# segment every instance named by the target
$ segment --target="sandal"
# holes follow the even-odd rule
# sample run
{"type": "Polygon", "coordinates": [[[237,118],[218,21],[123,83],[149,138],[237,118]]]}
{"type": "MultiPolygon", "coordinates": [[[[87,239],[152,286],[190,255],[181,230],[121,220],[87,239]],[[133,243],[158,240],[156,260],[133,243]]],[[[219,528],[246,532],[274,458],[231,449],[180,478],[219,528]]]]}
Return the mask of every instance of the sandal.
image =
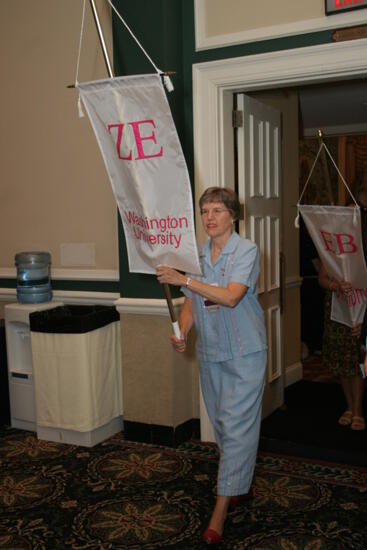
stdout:
{"type": "Polygon", "coordinates": [[[347,426],[351,424],[352,422],[352,418],[354,418],[351,410],[346,410],[339,419],[338,422],[339,424],[343,426],[347,426]]]}
{"type": "Polygon", "coordinates": [[[351,429],[356,431],[360,431],[365,430],[366,427],[365,420],[363,417],[357,416],[353,416],[352,422],[351,425],[351,429]]]}

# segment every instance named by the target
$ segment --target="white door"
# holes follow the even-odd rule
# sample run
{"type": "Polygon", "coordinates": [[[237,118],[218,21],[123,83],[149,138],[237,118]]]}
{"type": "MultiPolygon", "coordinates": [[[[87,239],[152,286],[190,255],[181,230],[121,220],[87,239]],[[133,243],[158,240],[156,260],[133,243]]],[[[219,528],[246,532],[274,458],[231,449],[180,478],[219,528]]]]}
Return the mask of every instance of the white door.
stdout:
{"type": "Polygon", "coordinates": [[[237,94],[237,110],[243,111],[243,125],[237,129],[238,157],[238,191],[240,202],[245,204],[244,219],[239,222],[239,234],[257,243],[260,251],[260,275],[258,283],[259,299],[264,312],[268,342],[268,362],[263,407],[263,417],[268,415],[283,404],[284,394],[284,385],[282,337],[282,274],[281,237],[281,113],[277,109],[243,94],[237,94]]]}
{"type": "MultiPolygon", "coordinates": [[[[237,110],[243,112],[243,125],[237,128],[237,152],[238,192],[240,201],[244,206],[244,220],[239,221],[239,234],[257,243],[260,251],[260,274],[258,283],[259,299],[264,312],[268,342],[268,362],[262,414],[264,418],[282,405],[284,400],[284,379],[282,365],[282,318],[281,311],[282,289],[281,238],[281,203],[280,199],[281,177],[281,112],[244,94],[236,94],[237,110]]],[[[201,439],[205,441],[215,441],[213,428],[208,417],[204,402],[200,391],[201,439]]]]}

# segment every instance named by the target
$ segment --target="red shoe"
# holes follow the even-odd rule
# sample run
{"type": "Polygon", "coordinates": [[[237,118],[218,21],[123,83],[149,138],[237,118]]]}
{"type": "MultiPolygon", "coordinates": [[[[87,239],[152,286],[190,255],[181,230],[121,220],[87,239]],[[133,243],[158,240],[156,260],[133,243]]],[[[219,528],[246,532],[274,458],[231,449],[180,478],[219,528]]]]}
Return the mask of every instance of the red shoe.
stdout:
{"type": "Polygon", "coordinates": [[[232,496],[229,503],[229,509],[233,509],[244,502],[245,502],[252,499],[254,495],[253,489],[251,486],[250,489],[247,493],[241,494],[243,495],[232,496]]]}
{"type": "Polygon", "coordinates": [[[208,528],[204,533],[203,537],[205,541],[207,544],[216,545],[221,543],[223,536],[218,533],[214,530],[208,528]]]}

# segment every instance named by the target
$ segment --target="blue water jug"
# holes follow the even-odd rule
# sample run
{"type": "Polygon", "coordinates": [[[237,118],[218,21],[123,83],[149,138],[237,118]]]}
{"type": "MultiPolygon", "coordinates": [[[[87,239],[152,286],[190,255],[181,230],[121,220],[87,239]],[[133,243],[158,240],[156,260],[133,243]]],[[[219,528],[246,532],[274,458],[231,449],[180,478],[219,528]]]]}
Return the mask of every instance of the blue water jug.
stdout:
{"type": "Polygon", "coordinates": [[[46,302],[52,300],[52,291],[50,279],[50,275],[51,255],[47,252],[20,252],[15,255],[15,263],[17,270],[17,298],[19,302],[29,304],[46,302]]]}

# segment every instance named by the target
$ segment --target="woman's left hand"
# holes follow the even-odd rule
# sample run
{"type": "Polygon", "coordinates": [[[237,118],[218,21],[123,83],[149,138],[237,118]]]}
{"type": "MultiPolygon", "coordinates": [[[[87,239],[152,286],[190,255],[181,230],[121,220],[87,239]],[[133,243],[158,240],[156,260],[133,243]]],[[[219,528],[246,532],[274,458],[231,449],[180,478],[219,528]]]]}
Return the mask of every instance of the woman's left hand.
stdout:
{"type": "Polygon", "coordinates": [[[156,266],[156,272],[159,283],[167,283],[172,285],[179,286],[184,285],[186,281],[186,276],[172,268],[162,265],[156,266]]]}

